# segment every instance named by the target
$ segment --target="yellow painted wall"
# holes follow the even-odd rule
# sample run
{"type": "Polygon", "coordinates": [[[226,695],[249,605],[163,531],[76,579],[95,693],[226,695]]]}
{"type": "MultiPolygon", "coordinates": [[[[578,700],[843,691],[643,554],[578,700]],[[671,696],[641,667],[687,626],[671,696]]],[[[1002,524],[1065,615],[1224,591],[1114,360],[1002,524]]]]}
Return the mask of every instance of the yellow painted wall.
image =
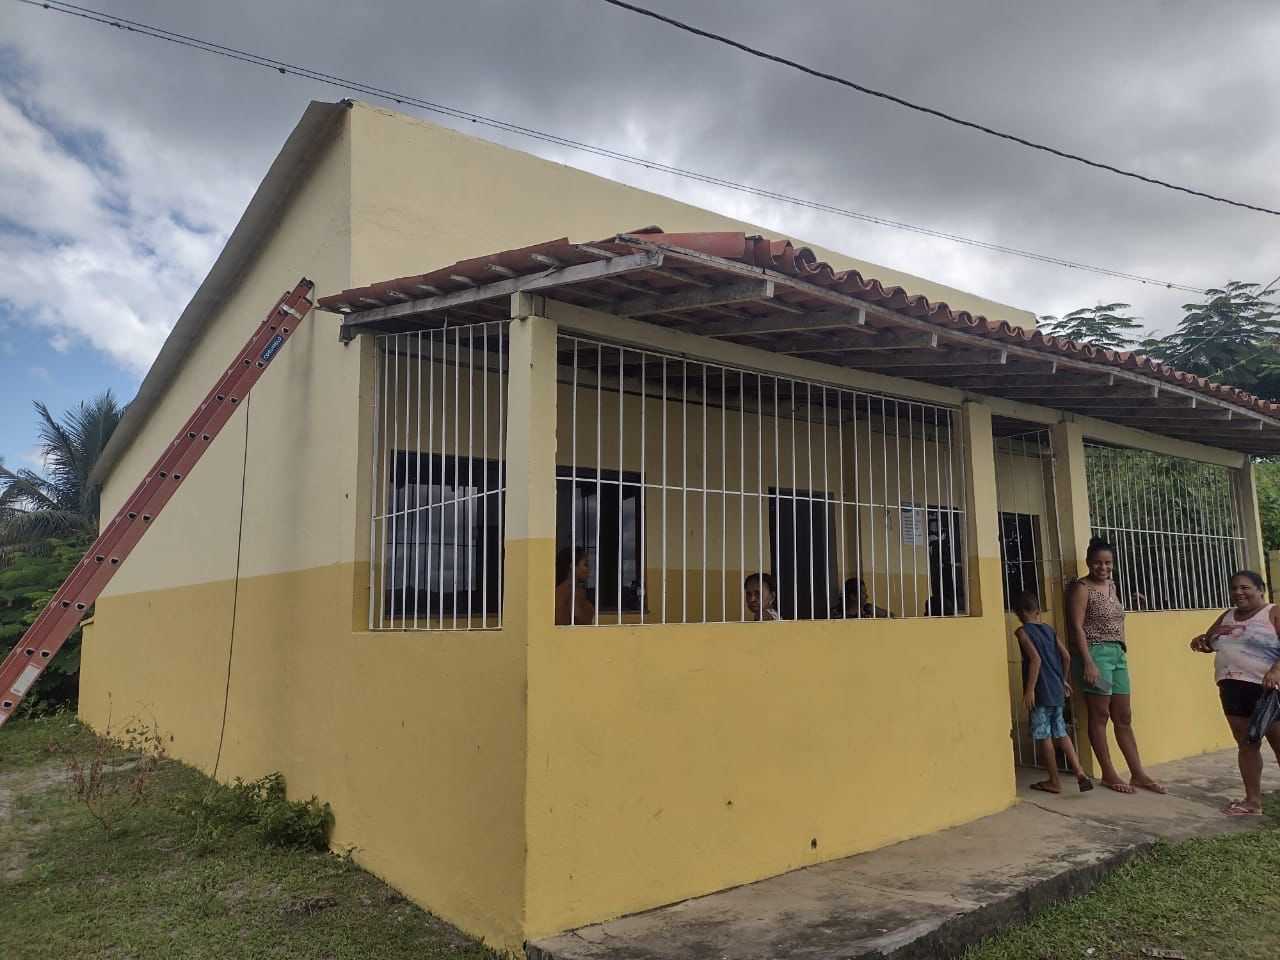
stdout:
{"type": "MultiPolygon", "coordinates": [[[[358,103],[352,109],[358,171],[353,183],[353,278],[357,285],[421,273],[465,259],[567,236],[573,242],[590,242],[655,223],[670,232],[725,230],[786,238],[786,231],[753,225],[622,184],[380,108],[358,103]]],[[[814,246],[817,255],[839,269],[854,268],[871,277],[962,309],[1031,329],[1036,324],[1033,314],[925,279],[814,246]]]]}
{"type": "MultiPolygon", "coordinates": [[[[151,528],[98,605],[83,651],[81,715],[98,729],[136,714],[155,721],[171,741],[172,754],[209,771],[218,743],[230,629],[247,410],[249,427],[240,594],[226,739],[218,777],[256,777],[279,769],[294,795],[316,794],[334,806],[337,846],[354,845],[356,858],[414,899],[488,941],[514,949],[521,941],[523,902],[523,781],[525,670],[522,634],[370,634],[362,632],[367,617],[373,344],[366,339],[340,346],[333,317],[315,313],[305,322],[151,528]]],[[[107,479],[102,512],[108,518],[188,416],[277,297],[305,274],[316,282],[319,296],[349,288],[361,233],[351,228],[353,181],[360,179],[349,125],[325,149],[232,297],[207,320],[202,337],[136,439],[107,479]]],[[[427,256],[444,263],[447,238],[427,256]]]]}
{"type": "MultiPolygon", "coordinates": [[[[250,419],[242,574],[251,576],[350,561],[357,520],[350,508],[357,478],[355,445],[340,438],[355,437],[360,423],[356,396],[360,349],[339,347],[329,316],[315,313],[303,323],[226,426],[112,582],[106,596],[228,579],[234,572],[246,417],[250,419]]],[[[349,138],[341,133],[317,161],[274,235],[226,304],[205,325],[203,334],[139,435],[113,470],[103,492],[102,515],[108,519],[181,427],[277,299],[304,275],[316,282],[318,296],[344,288],[350,277],[349,185],[351,169],[349,138]]]]}
{"type": "MultiPolygon", "coordinates": [[[[292,796],[318,795],[336,811],[334,848],[354,847],[355,860],[419,902],[499,945],[512,947],[520,941],[523,889],[525,660],[523,638],[507,632],[354,633],[344,628],[354,568],[349,563],[305,571],[245,578],[240,585],[226,737],[218,776],[256,777],[277,769],[284,773],[292,796]]],[[[219,581],[103,599],[84,643],[81,713],[95,728],[104,729],[109,715],[116,730],[132,714],[159,724],[171,754],[208,771],[218,746],[230,628],[231,582],[219,581]]]]}
{"type": "Polygon", "coordinates": [[[528,934],[537,936],[588,921],[642,909],[872,848],[995,812],[1012,802],[1003,642],[998,618],[942,621],[845,621],[548,629],[530,636],[528,934]]]}
{"type": "MultiPolygon", "coordinates": [[[[1151,765],[1232,746],[1234,742],[1222,713],[1214,678],[1213,657],[1188,650],[1189,639],[1206,631],[1221,611],[1126,613],[1125,628],[1133,690],[1132,698],[1135,731],[1144,765],[1151,765]]],[[[1111,751],[1119,769],[1125,769],[1122,757],[1112,737],[1111,751]]]]}

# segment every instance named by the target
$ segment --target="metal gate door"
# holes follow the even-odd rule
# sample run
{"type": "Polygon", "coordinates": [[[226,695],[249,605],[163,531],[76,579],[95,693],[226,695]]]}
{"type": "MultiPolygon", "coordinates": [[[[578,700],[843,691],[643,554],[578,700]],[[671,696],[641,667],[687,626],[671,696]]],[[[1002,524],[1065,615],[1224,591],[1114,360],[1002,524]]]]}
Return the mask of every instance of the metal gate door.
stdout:
{"type": "MultiPolygon", "coordinates": [[[[998,511],[1006,621],[1007,659],[1015,765],[1039,766],[1022,701],[1022,655],[1014,632],[1020,623],[1011,608],[1014,596],[1027,589],[1039,597],[1043,618],[1065,641],[1067,637],[1063,598],[1065,590],[1060,531],[1056,506],[1054,461],[1050,431],[1042,429],[1028,431],[1015,424],[997,422],[995,442],[998,511]]],[[[1071,737],[1078,747],[1077,728],[1069,702],[1065,710],[1071,737]]]]}

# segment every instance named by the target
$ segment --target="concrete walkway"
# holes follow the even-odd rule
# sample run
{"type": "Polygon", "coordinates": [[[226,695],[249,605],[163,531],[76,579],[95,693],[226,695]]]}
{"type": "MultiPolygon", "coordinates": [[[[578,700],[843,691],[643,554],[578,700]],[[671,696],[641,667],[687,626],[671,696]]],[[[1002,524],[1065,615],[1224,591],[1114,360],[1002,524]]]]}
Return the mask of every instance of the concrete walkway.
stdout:
{"type": "MultiPolygon", "coordinates": [[[[1020,802],[1008,811],[962,826],[881,849],[571,932],[528,946],[531,960],[769,960],[884,958],[937,958],[953,956],[978,939],[1025,918],[1046,904],[1086,891],[1110,871],[1159,839],[1176,840],[1255,828],[1261,821],[1228,819],[1218,811],[1225,802],[1241,795],[1234,750],[1160,766],[1152,772],[1170,788],[1170,796],[1116,794],[1101,787],[1081,796],[1074,787],[1059,797],[1028,790],[1032,771],[1020,779],[1020,802]]],[[[1267,789],[1277,789],[1274,768],[1269,768],[1267,789]]]]}

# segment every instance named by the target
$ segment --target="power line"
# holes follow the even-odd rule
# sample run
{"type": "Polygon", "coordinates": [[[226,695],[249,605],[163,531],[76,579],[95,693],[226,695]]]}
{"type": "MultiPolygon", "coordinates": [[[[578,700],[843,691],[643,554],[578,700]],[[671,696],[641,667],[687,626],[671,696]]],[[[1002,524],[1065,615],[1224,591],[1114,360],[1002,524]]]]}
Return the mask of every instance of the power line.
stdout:
{"type": "Polygon", "coordinates": [[[825,213],[1056,266],[1092,273],[1097,275],[1201,295],[1204,288],[1113,269],[955,234],[796,196],[650,160],[462,109],[258,54],[58,0],[16,0],[22,4],[37,7],[251,65],[271,69],[282,75],[290,74],[348,91],[495,129],[539,141],[765,199],[782,202],[825,213]]]}
{"type": "Polygon", "coordinates": [[[1280,211],[1191,188],[1098,161],[969,120],[805,65],[796,61],[758,49],[720,34],[705,30],[666,15],[620,0],[601,0],[606,4],[647,17],[688,33],[724,44],[756,57],[789,67],[814,77],[829,81],[869,96],[885,100],[914,111],[1003,140],[1135,180],[1252,211],[1279,216],[1280,211]]]}

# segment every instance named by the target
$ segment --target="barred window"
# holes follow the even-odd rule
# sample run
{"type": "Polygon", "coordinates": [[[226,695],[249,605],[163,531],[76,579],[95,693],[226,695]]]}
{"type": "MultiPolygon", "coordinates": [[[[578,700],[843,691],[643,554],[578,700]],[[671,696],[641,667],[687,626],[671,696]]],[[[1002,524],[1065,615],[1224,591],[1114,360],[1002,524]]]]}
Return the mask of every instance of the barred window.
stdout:
{"type": "Polygon", "coordinates": [[[1041,581],[1040,573],[1043,562],[1041,552],[1043,538],[1040,532],[1039,517],[1031,514],[1001,512],[999,516],[1005,602],[1005,610],[1013,610],[1013,602],[1020,592],[1029,591],[1045,603],[1045,586],[1041,581]]]}
{"type": "Polygon", "coordinates": [[[375,363],[369,627],[373,629],[481,629],[501,626],[503,585],[503,528],[506,482],[505,452],[507,323],[495,322],[378,336],[375,341],[375,363]]]}
{"type": "Polygon", "coordinates": [[[957,410],[563,334],[558,349],[557,548],[582,547],[587,559],[586,579],[572,586],[592,606],[590,624],[714,622],[779,619],[954,616],[967,614],[965,547],[964,464],[957,410]],[[761,574],[767,608],[756,614],[744,593],[744,580],[761,574]]]}
{"type": "Polygon", "coordinates": [[[1128,609],[1137,610],[1215,609],[1230,606],[1228,576],[1244,563],[1244,541],[1230,468],[1151,452],[1092,443],[1085,445],[1092,533],[1116,547],[1116,584],[1128,609]]]}

